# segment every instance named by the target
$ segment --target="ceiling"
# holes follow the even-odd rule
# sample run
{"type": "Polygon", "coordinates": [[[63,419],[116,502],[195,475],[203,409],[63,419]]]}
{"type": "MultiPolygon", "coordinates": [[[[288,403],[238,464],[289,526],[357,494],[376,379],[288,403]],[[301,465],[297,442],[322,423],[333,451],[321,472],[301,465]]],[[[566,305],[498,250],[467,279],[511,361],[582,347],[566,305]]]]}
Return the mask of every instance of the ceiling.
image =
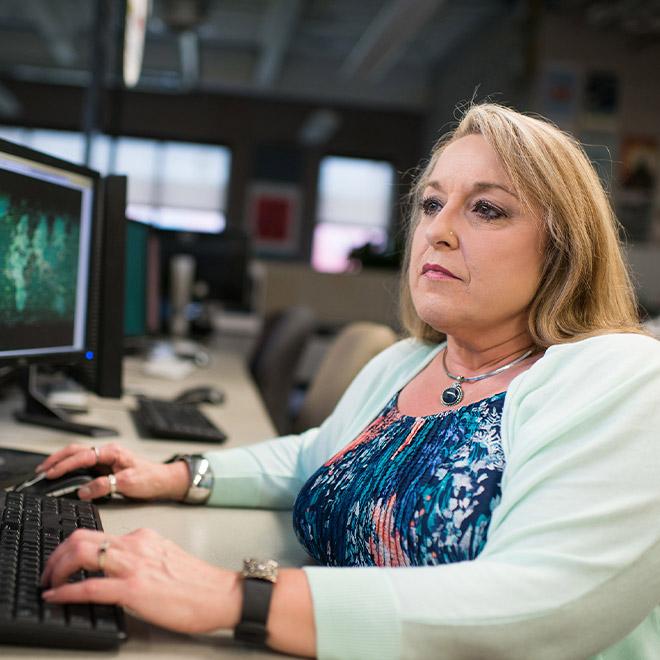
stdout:
{"type": "MultiPolygon", "coordinates": [[[[153,0],[148,21],[142,73],[137,89],[178,92],[215,91],[423,109],[427,104],[435,72],[453,57],[471,36],[480,38],[487,26],[508,20],[522,29],[529,14],[541,5],[548,11],[573,12],[597,28],[617,28],[637,38],[656,40],[660,39],[660,4],[659,0],[418,0],[153,0]]],[[[0,80],[27,80],[36,82],[88,85],[94,60],[100,63],[99,44],[106,43],[103,83],[118,83],[121,3],[117,0],[4,0],[0,4],[0,80]]],[[[5,85],[0,88],[0,114],[7,116],[17,113],[16,101],[5,85]]]]}

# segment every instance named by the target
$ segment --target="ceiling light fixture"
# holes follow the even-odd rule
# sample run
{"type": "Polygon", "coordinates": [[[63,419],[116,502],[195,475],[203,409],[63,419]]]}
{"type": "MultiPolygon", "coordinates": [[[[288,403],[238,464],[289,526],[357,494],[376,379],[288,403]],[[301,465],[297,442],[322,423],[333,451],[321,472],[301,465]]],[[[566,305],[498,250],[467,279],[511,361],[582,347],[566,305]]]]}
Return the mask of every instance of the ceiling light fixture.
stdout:
{"type": "Polygon", "coordinates": [[[147,19],[151,9],[151,0],[127,0],[125,26],[123,58],[123,77],[126,87],[133,87],[138,83],[141,73],[146,30],[147,19]]]}

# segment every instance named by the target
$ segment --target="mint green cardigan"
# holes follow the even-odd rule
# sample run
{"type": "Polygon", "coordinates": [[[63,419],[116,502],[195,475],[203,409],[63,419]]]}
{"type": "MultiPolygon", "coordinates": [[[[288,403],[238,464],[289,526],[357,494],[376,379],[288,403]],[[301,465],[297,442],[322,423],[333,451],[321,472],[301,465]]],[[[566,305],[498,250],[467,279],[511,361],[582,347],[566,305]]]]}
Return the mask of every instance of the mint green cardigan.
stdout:
{"type": "MultiPolygon", "coordinates": [[[[506,466],[502,477],[502,501],[493,513],[486,545],[476,560],[433,567],[361,568],[305,567],[313,598],[319,658],[391,659],[399,658],[560,660],[590,657],[599,660],[660,660],[660,499],[660,341],[634,334],[611,334],[551,347],[531,368],[513,380],[506,394],[501,427],[506,466]]],[[[247,447],[208,453],[216,477],[210,505],[290,509],[301,486],[321,464],[352,440],[377,415],[393,395],[408,382],[442,349],[410,339],[395,344],[372,360],[354,380],[330,417],[319,428],[247,447]]]]}

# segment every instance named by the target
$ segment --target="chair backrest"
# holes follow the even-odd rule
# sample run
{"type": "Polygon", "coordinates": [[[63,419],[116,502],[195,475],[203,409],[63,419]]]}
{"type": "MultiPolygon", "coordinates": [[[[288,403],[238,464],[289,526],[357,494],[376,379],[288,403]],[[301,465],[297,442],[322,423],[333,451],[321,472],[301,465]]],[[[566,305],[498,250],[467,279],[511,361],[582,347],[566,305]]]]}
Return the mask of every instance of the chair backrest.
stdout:
{"type": "Polygon", "coordinates": [[[339,333],[326,353],[313,379],[298,415],[293,424],[293,431],[299,432],[319,425],[328,417],[350,383],[365,364],[372,358],[397,340],[397,336],[391,328],[385,325],[366,322],[357,322],[348,325],[339,333]]]}
{"type": "Polygon", "coordinates": [[[272,314],[266,319],[249,364],[250,371],[259,390],[267,410],[279,434],[286,434],[290,429],[288,407],[297,367],[308,341],[315,329],[315,318],[312,312],[304,307],[292,307],[272,314]]]}

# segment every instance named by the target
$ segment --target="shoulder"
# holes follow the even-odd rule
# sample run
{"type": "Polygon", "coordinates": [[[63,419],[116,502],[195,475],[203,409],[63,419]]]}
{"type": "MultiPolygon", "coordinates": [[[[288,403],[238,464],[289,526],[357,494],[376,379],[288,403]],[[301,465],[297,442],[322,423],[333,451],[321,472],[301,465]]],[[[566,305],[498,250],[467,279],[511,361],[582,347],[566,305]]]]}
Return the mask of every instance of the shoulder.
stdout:
{"type": "Polygon", "coordinates": [[[615,333],[591,337],[583,340],[550,346],[544,356],[520,377],[520,382],[514,384],[524,389],[536,387],[541,384],[559,380],[563,382],[578,380],[585,385],[616,380],[638,380],[641,371],[645,377],[660,378],[660,341],[649,336],[630,333],[615,333]]]}
{"type": "Polygon", "coordinates": [[[615,415],[640,414],[640,404],[645,410],[644,416],[648,418],[660,399],[660,342],[648,336],[629,333],[618,333],[592,337],[584,340],[553,346],[528,370],[512,381],[505,404],[505,412],[508,422],[517,425],[526,421],[547,419],[549,423],[563,425],[578,419],[586,420],[596,415],[615,415]]]}
{"type": "Polygon", "coordinates": [[[650,360],[656,365],[660,359],[660,341],[650,336],[631,333],[612,333],[592,337],[579,341],[551,346],[546,352],[545,358],[549,358],[548,362],[555,366],[562,365],[566,367],[573,365],[577,366],[583,363],[592,363],[596,362],[600,364],[605,360],[614,359],[624,368],[628,365],[640,361],[650,360]]]}

